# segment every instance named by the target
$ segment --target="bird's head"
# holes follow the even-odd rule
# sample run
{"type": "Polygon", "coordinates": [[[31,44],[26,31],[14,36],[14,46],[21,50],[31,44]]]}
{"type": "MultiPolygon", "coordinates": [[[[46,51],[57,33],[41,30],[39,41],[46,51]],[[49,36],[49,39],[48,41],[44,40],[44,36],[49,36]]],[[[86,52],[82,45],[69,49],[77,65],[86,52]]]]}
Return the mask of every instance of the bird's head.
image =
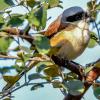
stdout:
{"type": "Polygon", "coordinates": [[[75,6],[73,7],[71,7],[63,11],[65,12],[62,13],[61,20],[61,24],[67,25],[65,24],[69,23],[74,24],[76,25],[77,23],[77,25],[82,23],[82,22],[86,23],[88,18],[89,18],[89,17],[88,13],[81,8],[82,7],[75,6]]]}
{"type": "MultiPolygon", "coordinates": [[[[66,30],[71,30],[77,27],[72,27],[73,26],[78,26],[83,29],[85,24],[87,23],[87,19],[89,18],[88,13],[84,11],[81,7],[75,6],[73,7],[71,7],[65,10],[64,11],[55,21],[51,23],[45,33],[42,33],[45,35],[49,37],[50,38],[54,36],[55,34],[56,33],[66,28],[68,29],[66,30]],[[72,28],[69,28],[70,26],[71,25],[72,28]],[[68,25],[69,27],[67,27],[68,25]]],[[[88,26],[87,24],[86,29],[88,29],[87,26],[88,26]]]]}

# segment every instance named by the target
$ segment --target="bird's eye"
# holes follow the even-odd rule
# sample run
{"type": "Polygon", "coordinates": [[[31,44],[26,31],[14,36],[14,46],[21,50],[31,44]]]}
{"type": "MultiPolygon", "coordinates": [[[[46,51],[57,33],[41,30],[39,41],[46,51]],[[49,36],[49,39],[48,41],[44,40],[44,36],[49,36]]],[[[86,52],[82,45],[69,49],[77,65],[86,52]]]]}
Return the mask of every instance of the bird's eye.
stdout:
{"type": "Polygon", "coordinates": [[[75,18],[76,20],[80,20],[81,19],[81,15],[76,15],[75,18]]]}
{"type": "Polygon", "coordinates": [[[75,16],[70,16],[66,18],[66,21],[69,22],[74,22],[75,20],[75,16]]]}

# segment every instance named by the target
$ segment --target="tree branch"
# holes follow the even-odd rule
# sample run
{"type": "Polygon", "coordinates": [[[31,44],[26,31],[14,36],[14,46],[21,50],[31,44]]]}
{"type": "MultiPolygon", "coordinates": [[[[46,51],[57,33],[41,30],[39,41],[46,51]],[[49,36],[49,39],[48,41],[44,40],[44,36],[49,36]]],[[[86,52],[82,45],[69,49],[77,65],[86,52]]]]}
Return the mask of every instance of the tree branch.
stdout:
{"type": "Polygon", "coordinates": [[[96,68],[95,65],[96,63],[100,61],[100,59],[96,61],[91,63],[92,64],[94,65],[93,69],[85,76],[83,76],[84,72],[84,70],[81,65],[78,64],[72,61],[67,61],[63,59],[61,59],[56,56],[52,56],[52,58],[56,64],[59,64],[57,65],[62,66],[70,70],[78,75],[80,80],[83,81],[81,80],[85,77],[84,83],[85,89],[84,93],[78,96],[74,96],[68,93],[67,96],[65,96],[64,100],[81,100],[81,99],[92,84],[93,84],[94,80],[96,80],[100,75],[100,68],[96,68]]]}
{"type": "Polygon", "coordinates": [[[60,66],[64,66],[63,67],[68,69],[75,73],[79,76],[79,79],[82,79],[83,75],[82,77],[83,69],[80,64],[76,63],[75,62],[62,59],[58,58],[58,57],[53,55],[52,58],[55,63],[60,66]]]}
{"type": "Polygon", "coordinates": [[[63,99],[66,100],[81,100],[81,99],[89,88],[93,83],[100,75],[100,68],[95,68],[95,67],[86,75],[86,79],[84,83],[85,89],[85,90],[83,94],[78,96],[74,96],[70,94],[69,94],[63,99]]]}
{"type": "MultiPolygon", "coordinates": [[[[14,36],[22,38],[26,40],[30,43],[32,44],[32,42],[34,39],[34,37],[30,36],[28,33],[29,29],[30,30],[30,26],[25,33],[24,31],[17,28],[8,28],[0,30],[1,32],[5,32],[9,34],[4,37],[16,37],[14,36]]],[[[1,33],[0,36],[3,36],[1,33]]]]}

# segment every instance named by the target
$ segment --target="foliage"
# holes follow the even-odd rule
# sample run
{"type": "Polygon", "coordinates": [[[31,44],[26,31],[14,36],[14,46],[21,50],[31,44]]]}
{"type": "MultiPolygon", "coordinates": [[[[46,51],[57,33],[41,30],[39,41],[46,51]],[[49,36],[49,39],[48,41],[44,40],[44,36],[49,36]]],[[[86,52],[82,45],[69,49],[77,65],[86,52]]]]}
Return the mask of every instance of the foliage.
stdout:
{"type": "MultiPolygon", "coordinates": [[[[47,20],[47,10],[55,7],[59,7],[62,8],[61,3],[63,3],[59,0],[20,0],[18,1],[16,0],[17,4],[13,4],[13,0],[0,0],[0,5],[1,3],[0,10],[0,58],[8,59],[12,59],[15,60],[15,64],[9,67],[0,68],[0,75],[1,73],[3,79],[6,83],[6,85],[5,85],[0,93],[0,99],[7,100],[11,100],[13,96],[8,96],[11,95],[15,91],[25,86],[32,85],[31,89],[32,91],[41,88],[45,86],[45,84],[52,84],[53,88],[59,88],[62,92],[72,94],[70,95],[76,96],[83,95],[87,88],[85,88],[85,81],[87,80],[84,80],[88,74],[92,69],[97,68],[100,70],[100,60],[98,60],[98,61],[88,65],[88,67],[84,68],[82,72],[81,71],[80,67],[77,69],[79,73],[75,72],[69,68],[72,72],[67,73],[63,70],[62,69],[60,65],[55,63],[51,58],[52,54],[53,51],[54,53],[55,48],[51,48],[49,39],[45,36],[39,34],[45,29],[47,20]],[[12,14],[12,11],[7,8],[11,8],[16,7],[18,6],[22,6],[28,11],[24,14],[20,14],[16,13],[17,14],[12,14]],[[21,31],[19,27],[22,25],[25,20],[29,21],[28,22],[28,27],[22,30],[21,31]],[[23,43],[25,40],[29,42],[30,46],[29,47],[25,46],[24,46],[20,43],[20,39],[21,39],[23,43]],[[16,71],[17,75],[6,75],[6,73],[10,72],[12,69],[16,71]],[[33,29],[38,32],[35,36],[33,33],[32,37],[29,33],[30,29],[33,29]],[[19,81],[23,75],[25,76],[25,80],[24,84],[21,85],[19,81]],[[16,41],[17,45],[14,49],[10,49],[11,44],[16,41]],[[35,71],[29,74],[27,79],[27,74],[32,68],[36,69],[35,71]],[[31,83],[35,80],[41,80],[41,82],[35,83],[31,83]],[[9,53],[12,52],[16,53],[16,56],[13,56],[9,53]],[[6,13],[7,17],[3,17],[6,13]],[[82,78],[80,80],[80,74],[82,78]]],[[[91,38],[89,43],[87,47],[92,48],[99,44],[100,46],[100,35],[98,29],[98,25],[96,23],[97,16],[100,9],[100,4],[96,1],[98,0],[93,0],[89,2],[87,2],[88,11],[90,15],[90,19],[91,19],[89,24],[95,24],[95,26],[93,27],[97,29],[97,33],[96,33],[91,30],[90,33],[91,38]]],[[[100,86],[95,86],[97,87],[93,87],[94,93],[94,95],[98,98],[100,98],[100,86]]],[[[63,65],[65,62],[63,58],[63,60],[63,65]]],[[[75,63],[78,67],[79,65],[75,63]]]]}

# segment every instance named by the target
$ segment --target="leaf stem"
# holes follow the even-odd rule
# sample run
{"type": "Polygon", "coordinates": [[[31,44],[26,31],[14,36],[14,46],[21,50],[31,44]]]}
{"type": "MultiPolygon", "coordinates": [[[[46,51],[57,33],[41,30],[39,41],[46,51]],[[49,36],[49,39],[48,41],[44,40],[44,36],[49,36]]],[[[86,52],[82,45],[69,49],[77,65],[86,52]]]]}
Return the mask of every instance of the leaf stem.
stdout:
{"type": "Polygon", "coordinates": [[[99,45],[100,43],[100,34],[99,29],[96,23],[96,21],[94,21],[95,27],[96,27],[99,39],[99,45]]]}

